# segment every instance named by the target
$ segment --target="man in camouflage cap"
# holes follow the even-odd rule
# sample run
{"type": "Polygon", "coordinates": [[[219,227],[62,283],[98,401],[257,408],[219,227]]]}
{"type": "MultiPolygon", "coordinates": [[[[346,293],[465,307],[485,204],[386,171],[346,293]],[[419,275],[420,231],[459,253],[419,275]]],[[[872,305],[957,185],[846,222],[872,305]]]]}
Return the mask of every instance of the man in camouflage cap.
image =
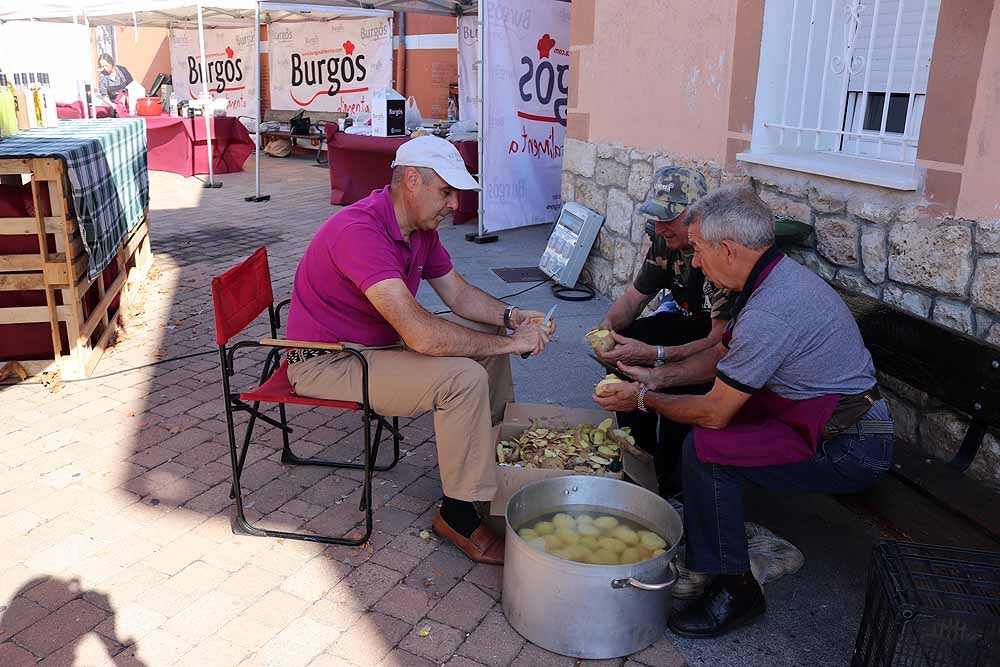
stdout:
{"type": "MultiPolygon", "coordinates": [[[[693,252],[688,241],[688,231],[685,221],[688,206],[708,192],[705,177],[697,170],[681,167],[664,167],[655,172],[649,196],[638,210],[646,219],[646,231],[649,237],[648,251],[632,285],[613,304],[598,326],[613,331],[617,346],[600,356],[652,388],[669,393],[704,393],[712,386],[699,384],[684,363],[691,356],[718,343],[730,318],[731,293],[717,288],[706,280],[701,270],[692,267],[693,252]],[[662,289],[670,292],[655,314],[645,317],[638,317],[662,289]]],[[[678,470],[681,446],[690,426],[673,423],[652,413],[618,413],[619,423],[631,427],[638,443],[654,455],[661,493],[668,495],[679,489],[678,470]]]]}

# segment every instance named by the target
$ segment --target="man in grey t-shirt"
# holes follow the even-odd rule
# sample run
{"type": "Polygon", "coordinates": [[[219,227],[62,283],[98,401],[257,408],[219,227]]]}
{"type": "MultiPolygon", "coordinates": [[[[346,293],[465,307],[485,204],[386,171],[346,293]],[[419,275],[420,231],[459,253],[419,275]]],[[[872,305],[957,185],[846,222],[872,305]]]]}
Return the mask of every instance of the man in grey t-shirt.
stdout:
{"type": "Polygon", "coordinates": [[[716,575],[702,597],[682,612],[674,612],[669,623],[674,633],[696,637],[718,636],[757,618],[767,609],[762,590],[751,574],[744,526],[741,487],[745,481],[779,492],[847,493],[863,490],[879,479],[890,466],[893,438],[888,408],[878,395],[874,366],[850,312],[836,293],[819,277],[781,254],[774,246],[772,211],[748,188],[720,188],[691,206],[689,236],[696,253],[695,263],[715,285],[737,292],[732,318],[720,345],[701,354],[695,364],[705,380],[715,379],[712,390],[704,396],[663,395],[646,383],[623,383],[604,388],[610,395],[593,399],[608,410],[654,411],[674,421],[695,426],[685,443],[682,461],[687,567],[694,571],[716,575]]]}

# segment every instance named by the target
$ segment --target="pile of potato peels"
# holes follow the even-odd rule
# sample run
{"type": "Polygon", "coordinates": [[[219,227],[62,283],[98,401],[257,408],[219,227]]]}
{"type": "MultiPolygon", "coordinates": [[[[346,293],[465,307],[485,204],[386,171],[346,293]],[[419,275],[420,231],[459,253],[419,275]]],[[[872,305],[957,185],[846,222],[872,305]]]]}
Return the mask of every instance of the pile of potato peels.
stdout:
{"type": "Polygon", "coordinates": [[[609,417],[597,425],[586,424],[565,428],[540,427],[534,420],[529,428],[514,438],[497,443],[497,455],[499,463],[530,468],[564,469],[589,474],[604,472],[610,467],[616,468],[621,455],[621,448],[627,443],[634,446],[635,442],[628,427],[611,429],[612,421],[609,417]]]}

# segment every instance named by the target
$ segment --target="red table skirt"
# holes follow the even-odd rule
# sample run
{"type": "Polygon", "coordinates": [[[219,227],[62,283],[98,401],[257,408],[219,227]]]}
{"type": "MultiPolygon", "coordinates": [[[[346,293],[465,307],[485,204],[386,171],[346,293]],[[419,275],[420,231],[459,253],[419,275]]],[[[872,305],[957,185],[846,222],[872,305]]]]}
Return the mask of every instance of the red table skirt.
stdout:
{"type": "MultiPolygon", "coordinates": [[[[57,103],[57,117],[60,119],[81,119],[85,117],[82,102],[80,100],[70,103],[57,103]]],[[[98,105],[96,108],[96,118],[112,117],[112,107],[98,105]]],[[[92,112],[88,109],[88,113],[92,112]]]]}
{"type": "MultiPolygon", "coordinates": [[[[148,169],[172,172],[186,177],[208,173],[208,151],[204,117],[186,118],[166,116],[145,117],[147,129],[148,169]]],[[[213,117],[211,121],[214,174],[242,171],[244,163],[254,151],[254,142],[244,125],[235,117],[213,117]]]]}
{"type": "MultiPolygon", "coordinates": [[[[53,348],[50,323],[0,324],[0,360],[23,360],[53,357],[53,348]]],[[[35,211],[30,184],[20,185],[0,185],[0,226],[4,225],[2,218],[34,217],[35,211]]],[[[0,310],[15,307],[46,307],[45,290],[0,290],[0,310]]],[[[36,233],[22,235],[0,235],[0,255],[38,255],[38,237],[36,233]]],[[[100,300],[96,283],[83,299],[84,315],[87,316],[100,300]]],[[[51,215],[47,182],[40,182],[39,193],[43,216],[51,215]]],[[[118,274],[117,263],[113,262],[104,271],[105,284],[110,284],[118,274]]],[[[60,324],[63,354],[68,352],[69,347],[65,324],[60,324]]],[[[50,253],[56,253],[55,235],[46,234],[47,248],[50,253]]],[[[56,305],[63,305],[62,290],[55,290],[56,305]]]]}
{"type": "MultiPolygon", "coordinates": [[[[334,124],[326,124],[326,132],[331,188],[331,203],[335,205],[349,205],[367,196],[373,191],[388,185],[391,180],[391,163],[399,146],[408,141],[410,137],[379,137],[355,135],[339,132],[334,124]]],[[[476,218],[478,214],[478,199],[476,191],[464,191],[459,193],[458,209],[454,217],[454,224],[462,224],[476,218]]],[[[454,143],[469,171],[475,175],[478,171],[478,144],[474,140],[454,143]]]]}

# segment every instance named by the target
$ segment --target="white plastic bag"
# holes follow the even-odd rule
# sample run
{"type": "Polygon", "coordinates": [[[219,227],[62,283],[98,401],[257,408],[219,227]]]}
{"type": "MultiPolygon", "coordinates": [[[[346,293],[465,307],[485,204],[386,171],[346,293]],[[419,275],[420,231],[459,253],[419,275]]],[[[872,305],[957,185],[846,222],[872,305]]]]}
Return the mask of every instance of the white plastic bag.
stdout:
{"type": "Polygon", "coordinates": [[[423,120],[414,96],[410,95],[406,100],[405,119],[405,127],[408,133],[421,127],[423,120]]]}

